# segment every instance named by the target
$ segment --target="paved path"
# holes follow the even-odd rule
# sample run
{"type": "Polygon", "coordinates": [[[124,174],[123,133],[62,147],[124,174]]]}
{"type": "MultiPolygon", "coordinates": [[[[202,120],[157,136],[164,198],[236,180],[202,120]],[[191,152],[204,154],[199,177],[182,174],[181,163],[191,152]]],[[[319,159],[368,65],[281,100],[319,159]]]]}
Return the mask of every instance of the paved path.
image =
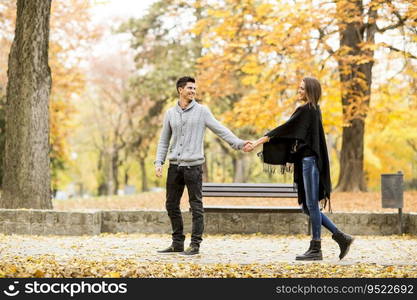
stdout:
{"type": "MultiPolygon", "coordinates": [[[[294,261],[295,255],[302,253],[307,249],[310,237],[304,236],[245,235],[213,235],[205,236],[199,255],[190,257],[177,254],[157,254],[156,251],[169,245],[170,241],[170,235],[120,234],[110,235],[72,237],[42,236],[0,235],[0,261],[7,261],[8,257],[18,256],[22,257],[29,256],[52,255],[58,260],[65,260],[75,258],[98,261],[105,260],[132,259],[141,262],[161,262],[174,263],[189,262],[197,264],[228,263],[239,264],[304,263],[294,261]]],[[[376,237],[362,236],[357,236],[349,254],[345,259],[339,262],[338,255],[339,251],[337,245],[329,236],[325,236],[322,241],[323,263],[330,264],[350,265],[359,263],[387,265],[417,265],[417,237],[407,236],[380,236],[376,237]]]]}

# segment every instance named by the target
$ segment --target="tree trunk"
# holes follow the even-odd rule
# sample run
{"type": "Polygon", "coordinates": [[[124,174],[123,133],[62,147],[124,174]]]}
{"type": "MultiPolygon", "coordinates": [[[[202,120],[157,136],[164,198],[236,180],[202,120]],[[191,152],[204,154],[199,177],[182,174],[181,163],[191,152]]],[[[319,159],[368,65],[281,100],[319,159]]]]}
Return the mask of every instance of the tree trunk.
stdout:
{"type": "Polygon", "coordinates": [[[108,182],[106,174],[106,155],[104,150],[100,149],[98,149],[99,153],[99,155],[97,163],[97,181],[98,185],[97,192],[98,196],[108,195],[108,182]]]}
{"type": "Polygon", "coordinates": [[[125,169],[124,176],[124,180],[123,182],[125,186],[129,184],[129,171],[130,167],[128,167],[125,169]]]}
{"type": "Polygon", "coordinates": [[[142,192],[145,192],[149,190],[148,185],[146,169],[145,159],[144,158],[140,158],[139,161],[141,170],[142,184],[142,192]]]}
{"type": "Polygon", "coordinates": [[[49,144],[49,98],[51,86],[51,76],[48,61],[49,21],[50,16],[51,0],[18,0],[15,36],[9,57],[6,112],[6,135],[4,165],[3,193],[0,203],[0,207],[11,208],[29,208],[48,209],[52,208],[51,195],[49,144]]]}
{"type": "Polygon", "coordinates": [[[111,194],[116,196],[119,188],[119,181],[118,176],[119,172],[119,153],[116,147],[114,147],[111,153],[111,158],[110,156],[111,164],[111,175],[112,187],[111,194]]]}
{"type": "Polygon", "coordinates": [[[103,182],[99,183],[98,189],[97,193],[98,191],[98,196],[101,196],[108,195],[108,187],[107,182],[103,182]]]}
{"type": "Polygon", "coordinates": [[[111,150],[108,150],[105,154],[106,163],[104,164],[106,165],[105,174],[107,185],[107,195],[110,196],[114,194],[113,189],[114,191],[113,178],[112,158],[111,150]]]}
{"type": "Polygon", "coordinates": [[[366,187],[363,170],[364,148],[363,138],[364,136],[364,121],[360,120],[353,120],[351,126],[343,128],[343,135],[341,156],[340,165],[340,174],[337,189],[340,191],[365,191],[366,187]]]}
{"type": "MultiPolygon", "coordinates": [[[[5,101],[5,95],[0,95],[0,188],[2,187],[3,181],[3,173],[4,175],[3,168],[3,163],[5,147],[5,135],[4,131],[5,127],[5,109],[4,105],[5,101]]],[[[0,93],[4,92],[0,90],[0,93]]]]}
{"type": "Polygon", "coordinates": [[[355,20],[349,23],[341,22],[340,47],[348,50],[347,55],[340,55],[338,60],[339,66],[339,72],[342,89],[342,100],[344,121],[346,125],[343,129],[339,180],[336,189],[339,191],[366,191],[366,181],[364,175],[364,147],[365,121],[369,107],[371,91],[373,59],[374,51],[367,49],[361,49],[360,44],[366,41],[374,44],[374,39],[376,28],[376,10],[370,10],[368,24],[365,25],[361,22],[364,11],[361,1],[354,1],[345,12],[344,18],[355,20]],[[358,60],[366,57],[368,62],[364,63],[358,60]]]}
{"type": "Polygon", "coordinates": [[[233,182],[242,183],[246,182],[246,170],[245,158],[241,156],[237,156],[232,158],[233,162],[233,166],[234,174],[233,182]]]}

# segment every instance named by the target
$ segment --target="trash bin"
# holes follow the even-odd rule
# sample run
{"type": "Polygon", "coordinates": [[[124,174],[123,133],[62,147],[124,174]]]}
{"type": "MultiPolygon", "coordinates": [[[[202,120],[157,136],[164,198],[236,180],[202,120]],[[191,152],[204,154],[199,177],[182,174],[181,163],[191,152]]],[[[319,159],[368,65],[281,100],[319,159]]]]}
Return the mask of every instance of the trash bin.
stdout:
{"type": "Polygon", "coordinates": [[[396,174],[381,174],[381,183],[382,205],[383,208],[403,208],[403,175],[401,171],[396,174]]]}
{"type": "Polygon", "coordinates": [[[398,208],[399,218],[399,232],[403,233],[402,209],[403,207],[403,192],[404,188],[403,181],[403,174],[400,170],[397,174],[381,174],[381,192],[382,208],[398,208]]]}

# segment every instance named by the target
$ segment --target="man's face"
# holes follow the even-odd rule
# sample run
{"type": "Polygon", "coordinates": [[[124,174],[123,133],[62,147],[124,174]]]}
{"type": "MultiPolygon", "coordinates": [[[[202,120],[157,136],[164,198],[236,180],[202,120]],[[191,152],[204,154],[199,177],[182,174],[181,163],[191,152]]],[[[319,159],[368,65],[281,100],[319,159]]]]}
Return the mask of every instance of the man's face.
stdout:
{"type": "Polygon", "coordinates": [[[179,87],[179,93],[181,98],[187,100],[191,102],[193,100],[194,100],[196,93],[196,88],[195,83],[191,82],[187,82],[184,88],[179,87]]]}

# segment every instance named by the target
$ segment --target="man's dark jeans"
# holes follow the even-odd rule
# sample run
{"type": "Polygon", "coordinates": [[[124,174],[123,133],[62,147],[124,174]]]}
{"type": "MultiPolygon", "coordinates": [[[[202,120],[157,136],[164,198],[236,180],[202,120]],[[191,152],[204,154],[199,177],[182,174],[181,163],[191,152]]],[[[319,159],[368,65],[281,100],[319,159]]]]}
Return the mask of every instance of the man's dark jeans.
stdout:
{"type": "Polygon", "coordinates": [[[180,208],[180,202],[185,186],[187,187],[192,214],[192,228],[191,245],[195,246],[199,246],[202,240],[202,236],[204,228],[204,213],[202,199],[202,165],[188,167],[184,166],[170,165],[168,171],[166,191],[166,208],[171,222],[173,234],[172,235],[174,245],[183,245],[186,236],[183,233],[183,221],[180,208]]]}

